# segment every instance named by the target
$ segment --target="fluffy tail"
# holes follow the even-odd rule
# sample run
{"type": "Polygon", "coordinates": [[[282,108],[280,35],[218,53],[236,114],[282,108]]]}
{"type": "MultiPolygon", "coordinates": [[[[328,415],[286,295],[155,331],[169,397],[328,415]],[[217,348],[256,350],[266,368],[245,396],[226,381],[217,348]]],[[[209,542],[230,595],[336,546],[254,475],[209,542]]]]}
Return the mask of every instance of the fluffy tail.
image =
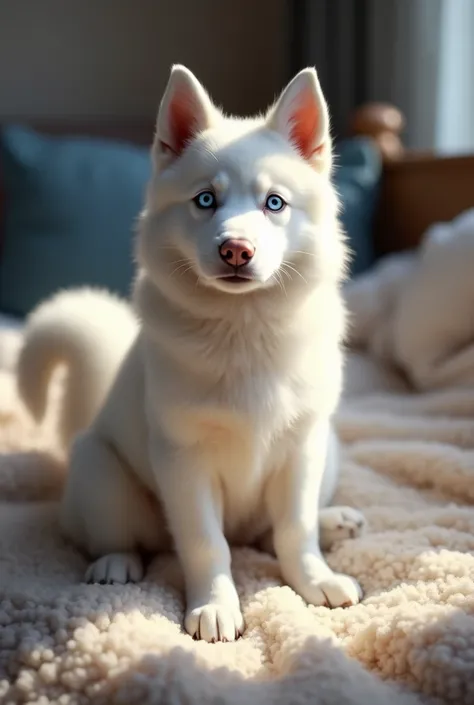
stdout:
{"type": "Polygon", "coordinates": [[[76,433],[90,424],[105,398],[121,363],[138,330],[138,323],[130,306],[124,301],[103,290],[85,288],[61,292],[43,303],[33,311],[28,320],[23,344],[18,358],[17,379],[19,393],[27,407],[37,422],[41,422],[45,416],[52,373],[61,365],[65,365],[67,372],[58,429],[63,448],[67,450],[76,433]]]}

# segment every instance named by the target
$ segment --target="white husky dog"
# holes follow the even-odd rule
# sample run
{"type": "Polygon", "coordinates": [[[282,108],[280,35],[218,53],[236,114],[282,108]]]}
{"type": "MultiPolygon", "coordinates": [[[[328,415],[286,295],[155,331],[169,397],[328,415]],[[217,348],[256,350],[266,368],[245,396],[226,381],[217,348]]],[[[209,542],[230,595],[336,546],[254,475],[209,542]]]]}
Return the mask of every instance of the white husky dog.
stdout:
{"type": "Polygon", "coordinates": [[[140,581],[144,572],[141,554],[175,548],[182,568],[186,593],[185,628],[191,635],[209,641],[232,641],[242,633],[244,622],[232,574],[229,544],[259,545],[276,552],[284,580],[311,605],[350,606],[360,601],[360,589],[353,578],[332,572],[320,551],[334,540],[358,534],[364,521],[359,511],[345,507],[328,507],[337,483],[337,446],[330,421],[339,399],[342,374],[341,343],[345,329],[345,313],[340,293],[346,253],[337,218],[338,200],[330,180],[331,150],[327,108],[314,69],[305,69],[294,78],[264,118],[238,119],[225,117],[190,71],[175,65],[160,106],[152,154],[154,167],[139,225],[137,252],[139,267],[134,294],[139,321],[127,306],[106,293],[84,290],[61,293],[32,313],[19,363],[19,389],[37,420],[44,414],[50,373],[59,361],[69,365],[69,380],[64,401],[61,437],[70,451],[70,469],[60,515],[63,531],[94,559],[85,576],[91,582],[140,581]]]}

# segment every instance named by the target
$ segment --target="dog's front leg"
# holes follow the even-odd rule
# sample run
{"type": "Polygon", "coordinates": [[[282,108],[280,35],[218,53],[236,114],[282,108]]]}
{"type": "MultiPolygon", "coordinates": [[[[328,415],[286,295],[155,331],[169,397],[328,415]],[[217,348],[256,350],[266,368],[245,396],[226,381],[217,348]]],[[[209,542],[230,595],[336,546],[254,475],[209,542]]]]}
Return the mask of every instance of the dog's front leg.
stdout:
{"type": "Polygon", "coordinates": [[[244,625],[237,593],[231,572],[231,556],[228,544],[223,533],[222,516],[222,498],[217,485],[193,452],[182,449],[170,450],[155,442],[152,446],[152,458],[168,524],[184,575],[186,592],[186,606],[185,627],[190,636],[210,642],[219,641],[233,641],[241,635],[244,625]]]}
{"type": "Polygon", "coordinates": [[[318,421],[307,436],[303,438],[299,447],[293,450],[284,466],[272,478],[268,488],[267,500],[274,533],[274,546],[284,580],[310,604],[334,607],[356,604],[360,600],[361,594],[360,588],[354,579],[346,575],[333,573],[322,556],[319,544],[318,511],[320,490],[325,471],[332,472],[331,468],[327,467],[327,452],[330,429],[330,421],[318,421]]]}

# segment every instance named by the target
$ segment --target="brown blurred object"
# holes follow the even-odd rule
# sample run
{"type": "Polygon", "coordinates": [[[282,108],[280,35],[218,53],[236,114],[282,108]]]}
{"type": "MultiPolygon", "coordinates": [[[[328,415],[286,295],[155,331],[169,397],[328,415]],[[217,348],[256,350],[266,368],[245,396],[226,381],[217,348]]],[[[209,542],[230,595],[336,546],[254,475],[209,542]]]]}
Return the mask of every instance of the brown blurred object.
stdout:
{"type": "Polygon", "coordinates": [[[351,121],[350,128],[350,134],[370,137],[377,143],[383,158],[384,162],[402,159],[405,149],[401,137],[405,124],[405,119],[400,110],[390,104],[373,102],[366,104],[356,110],[351,121]]]}
{"type": "Polygon", "coordinates": [[[431,152],[420,152],[408,149],[403,144],[401,136],[405,123],[404,115],[393,105],[381,103],[367,103],[356,110],[350,123],[351,135],[366,136],[374,140],[380,149],[384,165],[378,208],[375,221],[373,236],[376,254],[381,255],[391,252],[417,248],[428,227],[438,222],[448,222],[465,210],[474,207],[474,155],[441,156],[431,152]]]}

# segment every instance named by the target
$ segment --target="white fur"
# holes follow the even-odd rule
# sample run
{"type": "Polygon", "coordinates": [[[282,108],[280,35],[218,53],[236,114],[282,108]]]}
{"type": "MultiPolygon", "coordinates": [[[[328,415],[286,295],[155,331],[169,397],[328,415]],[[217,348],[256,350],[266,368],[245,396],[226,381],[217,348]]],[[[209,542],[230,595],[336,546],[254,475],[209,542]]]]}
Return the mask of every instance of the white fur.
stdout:
{"type": "MultiPolygon", "coordinates": [[[[89,381],[66,396],[66,407],[77,403],[90,410],[90,426],[78,436],[71,450],[71,467],[60,518],[65,532],[96,559],[87,572],[92,581],[140,580],[143,572],[137,550],[158,551],[174,545],[184,573],[187,603],[185,625],[190,634],[209,641],[235,639],[245,627],[231,571],[229,543],[260,544],[275,550],[284,579],[307,601],[317,605],[339,606],[358,602],[361,592],[352,577],[334,574],[324,560],[319,545],[318,507],[329,504],[337,482],[337,443],[330,423],[340,395],[345,314],[340,294],[345,252],[337,220],[338,203],[330,181],[331,152],[326,109],[314,70],[300,72],[265,119],[243,120],[224,118],[189,70],[175,66],[160,109],[153,155],[155,168],[140,223],[137,252],[139,264],[134,300],[142,325],[125,356],[116,325],[107,315],[104,294],[72,293],[80,313],[71,337],[70,368],[90,370],[99,350],[109,349],[109,362],[104,356],[105,383],[111,390],[100,409],[101,392],[82,400],[92,390],[89,381]],[[229,237],[251,240],[256,253],[248,268],[252,278],[246,283],[231,283],[217,278],[226,266],[219,257],[218,246],[229,237]],[[220,206],[213,212],[198,210],[191,199],[203,188],[214,188],[220,206]],[[289,205],[280,213],[267,212],[263,205],[269,192],[282,193],[289,205]],[[101,330],[102,342],[88,333],[92,319],[101,330]],[[294,122],[301,119],[300,104],[306,111],[301,131],[290,131],[294,122]]],[[[42,316],[58,324],[39,326],[39,313],[32,320],[36,333],[28,336],[22,359],[32,358],[74,325],[62,317],[59,300],[44,305],[42,316]]],[[[361,514],[346,508],[328,508],[319,513],[323,545],[360,532],[361,514]]],[[[44,374],[36,379],[20,365],[20,389],[32,408],[43,396],[44,374]]]]}
{"type": "Polygon", "coordinates": [[[66,389],[59,432],[63,446],[67,449],[77,431],[86,428],[104,400],[114,379],[118,367],[137,333],[138,321],[129,305],[106,291],[86,288],[79,290],[61,292],[37,308],[29,317],[17,364],[19,392],[35,419],[41,422],[46,412],[48,386],[55,368],[62,363],[67,369],[66,389]]]}
{"type": "Polygon", "coordinates": [[[435,223],[425,233],[417,251],[387,255],[373,270],[363,274],[348,285],[346,291],[347,302],[353,318],[351,342],[354,346],[367,349],[373,358],[377,358],[403,372],[408,382],[419,391],[435,390],[455,386],[474,386],[474,279],[471,275],[474,264],[474,209],[468,209],[448,223],[435,223]]]}

